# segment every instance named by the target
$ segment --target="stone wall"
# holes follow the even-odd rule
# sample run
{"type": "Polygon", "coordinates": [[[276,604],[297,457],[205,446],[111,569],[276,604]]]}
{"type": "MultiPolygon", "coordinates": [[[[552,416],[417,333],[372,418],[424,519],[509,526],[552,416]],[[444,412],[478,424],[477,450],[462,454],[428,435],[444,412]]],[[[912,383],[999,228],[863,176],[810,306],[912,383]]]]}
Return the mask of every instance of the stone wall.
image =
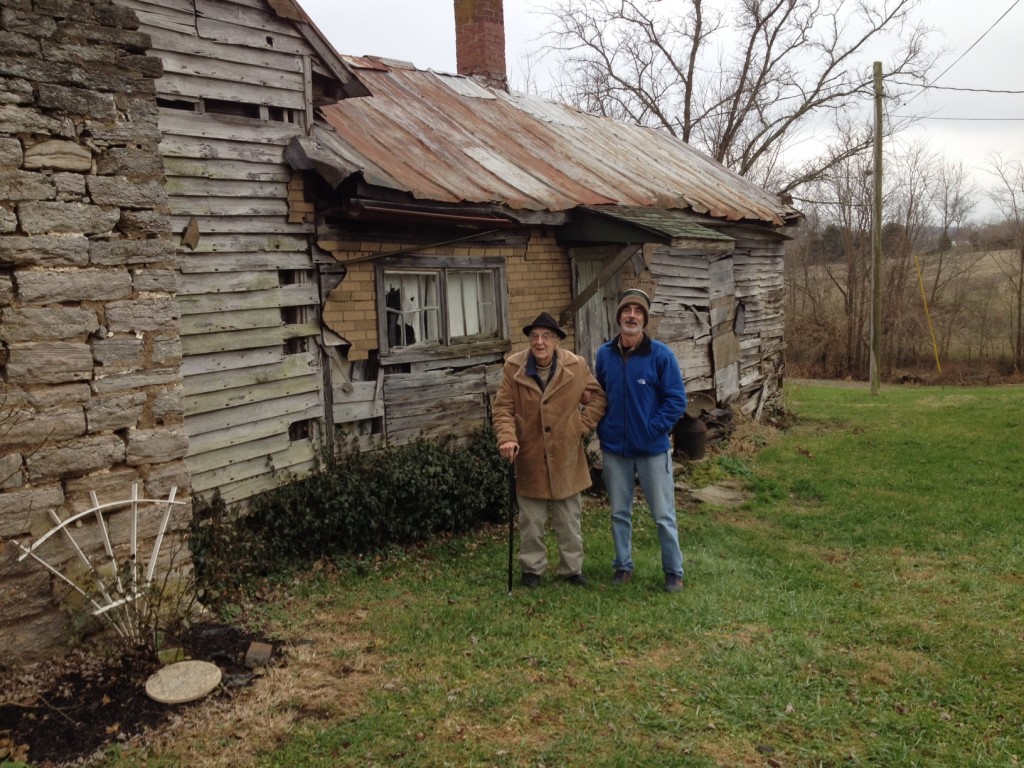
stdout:
{"type": "MultiPolygon", "coordinates": [[[[162,70],[160,59],[145,54],[150,45],[133,12],[108,0],[3,0],[0,7],[0,387],[0,642],[5,650],[3,666],[46,656],[75,638],[79,625],[62,601],[62,585],[36,562],[18,561],[13,539],[26,544],[52,526],[51,510],[63,518],[91,507],[91,492],[104,502],[129,498],[133,482],[144,497],[165,498],[174,486],[180,499],[189,497],[178,310],[175,297],[174,250],[160,155],[155,83],[162,70]]],[[[174,522],[184,527],[189,507],[174,522]]]]}

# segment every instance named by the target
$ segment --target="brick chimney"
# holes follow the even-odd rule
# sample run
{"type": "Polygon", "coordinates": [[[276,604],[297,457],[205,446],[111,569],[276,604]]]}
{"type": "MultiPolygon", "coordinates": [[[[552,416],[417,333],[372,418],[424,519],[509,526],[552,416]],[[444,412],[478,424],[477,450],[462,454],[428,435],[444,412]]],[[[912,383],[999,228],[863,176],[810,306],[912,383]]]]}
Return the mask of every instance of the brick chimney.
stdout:
{"type": "Polygon", "coordinates": [[[502,0],[454,0],[456,41],[457,69],[459,74],[483,80],[486,85],[508,91],[508,86],[506,74],[505,41],[502,0]]]}

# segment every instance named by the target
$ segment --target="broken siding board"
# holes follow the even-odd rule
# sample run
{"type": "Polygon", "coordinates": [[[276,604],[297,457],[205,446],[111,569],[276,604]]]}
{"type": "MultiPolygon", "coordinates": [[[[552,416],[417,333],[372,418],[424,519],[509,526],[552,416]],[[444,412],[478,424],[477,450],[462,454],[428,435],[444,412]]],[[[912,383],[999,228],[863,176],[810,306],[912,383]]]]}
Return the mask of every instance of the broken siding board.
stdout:
{"type": "Polygon", "coordinates": [[[185,430],[189,437],[232,427],[243,425],[274,415],[279,417],[290,416],[292,421],[304,420],[309,409],[318,408],[322,418],[322,407],[320,398],[315,394],[305,393],[275,400],[270,400],[223,410],[194,415],[186,413],[185,430]]]}
{"type": "Polygon", "coordinates": [[[317,407],[312,407],[302,412],[278,416],[196,435],[190,437],[190,453],[197,455],[287,432],[292,423],[318,418],[323,411],[317,407]]]}
{"type": "MultiPolygon", "coordinates": [[[[313,230],[310,225],[294,225],[267,219],[196,217],[201,239],[196,245],[184,251],[185,255],[192,253],[245,253],[306,252],[307,263],[312,263],[308,255],[307,234],[313,230]]],[[[172,217],[172,232],[182,234],[193,217],[172,217]]]]}
{"type": "Polygon", "coordinates": [[[204,334],[182,338],[183,355],[205,354],[235,350],[252,349],[262,347],[280,346],[288,339],[319,336],[322,328],[317,324],[287,324],[278,328],[264,329],[252,329],[241,331],[204,334]]]}
{"type": "Polygon", "coordinates": [[[195,395],[243,386],[251,386],[254,382],[259,383],[271,382],[299,376],[305,376],[315,372],[319,375],[318,355],[312,351],[289,355],[277,363],[255,367],[248,367],[236,370],[219,371],[215,373],[197,374],[188,377],[184,383],[184,392],[186,396],[195,395]]]}

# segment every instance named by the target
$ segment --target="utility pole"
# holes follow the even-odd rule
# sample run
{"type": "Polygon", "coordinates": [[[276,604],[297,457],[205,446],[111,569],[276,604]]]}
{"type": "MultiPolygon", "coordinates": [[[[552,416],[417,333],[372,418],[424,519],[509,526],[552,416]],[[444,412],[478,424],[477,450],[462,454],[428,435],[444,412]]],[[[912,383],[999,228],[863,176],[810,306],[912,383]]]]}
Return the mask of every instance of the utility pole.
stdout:
{"type": "Polygon", "coordinates": [[[871,312],[870,335],[870,390],[872,395],[878,395],[880,390],[881,326],[882,215],[882,134],[883,124],[882,93],[882,62],[874,62],[875,125],[874,144],[872,226],[871,312]]]}

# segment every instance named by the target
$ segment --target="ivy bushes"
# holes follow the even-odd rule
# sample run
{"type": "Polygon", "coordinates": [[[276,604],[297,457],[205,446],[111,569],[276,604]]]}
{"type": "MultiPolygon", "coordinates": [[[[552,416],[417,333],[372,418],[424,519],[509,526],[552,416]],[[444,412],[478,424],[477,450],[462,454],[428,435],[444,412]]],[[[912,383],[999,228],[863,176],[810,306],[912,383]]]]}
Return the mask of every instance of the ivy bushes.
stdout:
{"type": "Polygon", "coordinates": [[[507,499],[507,465],[497,453],[494,433],[489,427],[475,434],[467,444],[421,440],[375,451],[349,454],[333,462],[325,471],[257,497],[243,516],[230,515],[218,498],[196,506],[192,526],[191,548],[198,581],[208,597],[227,586],[226,579],[263,576],[288,570],[327,557],[367,554],[427,539],[440,533],[462,533],[481,523],[501,519],[507,499]]]}

